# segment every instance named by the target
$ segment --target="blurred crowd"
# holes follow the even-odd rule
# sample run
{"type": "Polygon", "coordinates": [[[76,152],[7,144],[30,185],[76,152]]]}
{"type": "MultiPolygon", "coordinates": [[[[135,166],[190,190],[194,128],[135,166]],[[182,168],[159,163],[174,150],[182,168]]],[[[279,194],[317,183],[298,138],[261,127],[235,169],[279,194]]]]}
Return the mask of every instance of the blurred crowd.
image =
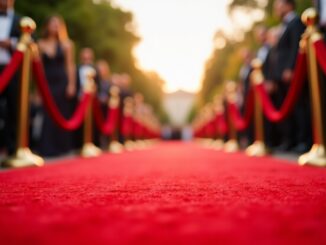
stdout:
{"type": "MultiPolygon", "coordinates": [[[[109,63],[105,60],[97,60],[91,47],[85,47],[80,50],[78,63],[75,62],[75,50],[73,41],[69,37],[67,28],[63,19],[57,15],[49,17],[45,23],[37,23],[42,26],[42,34],[36,40],[44,67],[50,90],[61,113],[67,118],[71,116],[77,106],[86,78],[87,71],[91,66],[96,72],[97,94],[105,112],[110,87],[114,85],[119,87],[121,92],[121,99],[134,95],[130,89],[131,79],[128,74],[111,74],[109,63]]],[[[296,12],[296,0],[274,0],[274,7],[275,13],[280,19],[282,24],[269,28],[263,25],[256,27],[255,31],[257,42],[261,45],[257,53],[245,48],[241,52],[243,63],[239,76],[240,83],[239,90],[239,103],[244,107],[250,85],[251,61],[255,58],[259,58],[263,63],[263,72],[266,79],[265,86],[277,108],[281,106],[288,91],[292,78],[301,36],[305,29],[300,17],[296,12]]],[[[42,101],[37,91],[33,90],[31,95],[30,138],[30,144],[33,150],[44,156],[58,156],[79,148],[82,143],[82,131],[72,132],[67,132],[55,124],[42,105],[42,101]]],[[[312,142],[309,89],[304,89],[292,114],[282,124],[274,124],[265,120],[266,142],[270,148],[285,151],[293,151],[299,153],[309,150],[312,142]]],[[[20,74],[16,74],[7,89],[0,96],[0,146],[2,154],[13,154],[16,147],[19,80],[20,74]]],[[[21,18],[14,10],[14,0],[0,0],[0,73],[9,62],[21,34],[19,23],[21,18]]],[[[317,0],[312,2],[320,13],[320,29],[325,32],[326,28],[326,0],[317,0]]],[[[241,136],[241,143],[248,145],[254,141],[253,129],[249,129],[241,136]]],[[[95,135],[95,144],[103,144],[99,133],[95,135]]],[[[123,137],[119,136],[119,141],[123,141],[123,137]]]]}
{"type": "MultiPolygon", "coordinates": [[[[82,47],[78,55],[79,59],[77,63],[75,61],[75,53],[74,42],[69,37],[67,28],[63,18],[57,15],[49,16],[45,23],[38,23],[42,29],[40,37],[35,39],[39,49],[46,76],[51,93],[59,110],[65,118],[70,118],[78,104],[89,68],[95,69],[96,73],[95,80],[97,84],[97,96],[103,107],[103,113],[105,113],[109,97],[109,90],[113,85],[120,88],[120,93],[121,101],[128,96],[134,96],[130,88],[131,82],[131,77],[127,74],[111,74],[109,62],[105,60],[96,60],[93,50],[89,47],[82,47]]],[[[68,153],[80,148],[82,144],[82,129],[76,132],[69,132],[64,130],[57,126],[43,106],[41,98],[36,89],[32,89],[30,98],[31,104],[30,127],[30,145],[33,150],[43,156],[57,156],[68,153]]],[[[17,128],[18,95],[20,74],[16,74],[5,91],[0,96],[0,142],[1,154],[13,154],[16,148],[17,128]]],[[[21,18],[14,10],[14,0],[0,0],[0,74],[9,62],[12,54],[18,42],[21,32],[19,24],[21,18]]],[[[99,133],[95,132],[94,140],[97,145],[104,144],[99,133]]],[[[123,141],[122,137],[119,133],[116,137],[123,141]]]]}
{"type": "MultiPolygon", "coordinates": [[[[250,87],[250,75],[253,68],[251,65],[253,59],[257,58],[262,61],[262,68],[265,79],[264,85],[274,104],[277,108],[281,107],[288,92],[293,77],[296,60],[299,49],[299,43],[305,27],[296,11],[296,0],[274,0],[274,11],[276,16],[280,19],[281,23],[277,26],[269,27],[262,25],[255,27],[255,38],[260,47],[258,51],[254,52],[244,47],[241,51],[241,55],[243,62],[239,76],[240,83],[239,84],[238,101],[243,109],[250,87]]],[[[302,153],[308,151],[312,144],[312,136],[310,94],[307,82],[292,113],[284,122],[276,124],[270,122],[266,119],[264,123],[266,144],[272,149],[279,151],[289,151],[297,153],[302,153]]],[[[322,0],[312,2],[320,13],[320,28],[325,34],[326,24],[326,1],[322,0]]],[[[240,135],[240,141],[244,146],[249,145],[254,141],[253,127],[240,135]]]]}

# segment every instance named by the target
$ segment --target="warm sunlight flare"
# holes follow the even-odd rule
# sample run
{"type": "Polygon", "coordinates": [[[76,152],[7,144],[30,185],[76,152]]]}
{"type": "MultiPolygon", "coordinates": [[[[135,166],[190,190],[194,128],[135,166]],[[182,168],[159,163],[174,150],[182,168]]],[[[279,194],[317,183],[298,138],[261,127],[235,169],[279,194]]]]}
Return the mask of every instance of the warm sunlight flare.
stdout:
{"type": "Polygon", "coordinates": [[[180,89],[188,91],[195,92],[199,90],[203,71],[205,63],[212,51],[213,47],[213,38],[217,29],[230,26],[226,7],[229,0],[180,0],[176,1],[168,0],[154,0],[150,1],[146,0],[115,0],[116,4],[124,9],[133,12],[135,21],[136,29],[142,40],[135,50],[135,55],[141,68],[157,71],[166,81],[165,91],[170,92],[180,89]]]}

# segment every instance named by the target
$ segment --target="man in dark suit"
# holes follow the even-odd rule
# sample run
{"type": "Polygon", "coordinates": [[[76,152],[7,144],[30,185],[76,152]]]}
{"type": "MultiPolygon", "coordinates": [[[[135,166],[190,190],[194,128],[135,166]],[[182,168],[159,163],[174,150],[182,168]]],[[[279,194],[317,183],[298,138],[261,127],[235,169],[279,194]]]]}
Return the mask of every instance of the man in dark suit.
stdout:
{"type": "MultiPolygon", "coordinates": [[[[276,47],[276,51],[278,56],[277,60],[276,73],[280,96],[284,99],[287,94],[293,75],[295,65],[299,48],[299,43],[305,28],[299,16],[295,12],[296,3],[295,0],[276,0],[274,3],[274,8],[276,13],[282,21],[282,28],[279,41],[276,47]]],[[[293,113],[284,123],[282,128],[283,142],[279,149],[282,150],[287,150],[292,149],[297,152],[304,152],[308,150],[310,146],[311,131],[310,126],[310,117],[309,92],[308,88],[304,90],[302,95],[297,103],[293,113]]]]}
{"type": "MultiPolygon", "coordinates": [[[[19,77],[17,73],[10,83],[7,88],[0,96],[0,119],[1,123],[0,127],[0,143],[1,147],[5,147],[8,154],[13,154],[16,148],[16,134],[17,112],[17,103],[19,87],[19,77]]],[[[14,0],[2,0],[0,3],[0,72],[2,72],[11,59],[11,56],[18,42],[21,33],[20,26],[20,17],[14,13],[14,0]]]]}

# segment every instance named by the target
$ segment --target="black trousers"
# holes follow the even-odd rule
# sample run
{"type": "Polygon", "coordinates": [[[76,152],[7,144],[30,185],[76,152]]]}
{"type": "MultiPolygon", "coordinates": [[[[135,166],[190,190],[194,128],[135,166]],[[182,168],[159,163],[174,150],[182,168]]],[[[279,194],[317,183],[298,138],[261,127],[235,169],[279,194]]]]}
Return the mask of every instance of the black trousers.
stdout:
{"type": "MultiPolygon", "coordinates": [[[[13,154],[17,146],[17,130],[18,112],[19,84],[20,72],[17,72],[12,79],[8,86],[0,95],[0,146],[7,150],[8,154],[13,154]]],[[[0,73],[4,71],[5,66],[0,64],[0,73]]]]}
{"type": "MultiPolygon", "coordinates": [[[[291,146],[296,146],[294,145],[303,144],[310,145],[312,141],[311,116],[310,93],[309,87],[309,83],[306,82],[295,106],[290,114],[284,121],[279,124],[280,130],[282,137],[281,143],[286,143],[291,146]]],[[[279,108],[284,102],[284,100],[287,95],[289,91],[289,85],[280,83],[279,94],[279,108]]]]}

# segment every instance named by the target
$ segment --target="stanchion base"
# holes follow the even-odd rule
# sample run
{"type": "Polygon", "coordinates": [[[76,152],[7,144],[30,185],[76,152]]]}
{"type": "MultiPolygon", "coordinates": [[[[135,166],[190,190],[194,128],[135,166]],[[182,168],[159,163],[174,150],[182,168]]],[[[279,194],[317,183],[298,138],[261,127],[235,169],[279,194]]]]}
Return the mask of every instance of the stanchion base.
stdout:
{"type": "Polygon", "coordinates": [[[260,141],[257,141],[252,144],[253,145],[248,146],[245,152],[248,156],[255,157],[260,157],[265,156],[269,154],[269,151],[264,142],[260,141]]]}
{"type": "Polygon", "coordinates": [[[41,157],[37,155],[32,153],[30,149],[26,147],[27,148],[21,148],[17,149],[16,153],[3,161],[2,166],[8,168],[14,168],[33,167],[40,167],[44,165],[44,159],[41,157]]]}
{"type": "Polygon", "coordinates": [[[239,151],[240,148],[238,143],[237,140],[231,139],[225,143],[224,147],[224,151],[228,153],[233,153],[239,151]]]}
{"type": "Polygon", "coordinates": [[[202,146],[206,148],[212,148],[212,146],[214,142],[214,140],[212,139],[203,139],[202,142],[202,146]]]}
{"type": "Polygon", "coordinates": [[[143,140],[137,140],[135,143],[135,148],[141,150],[148,148],[147,147],[146,142],[143,140]]]}
{"type": "Polygon", "coordinates": [[[124,148],[128,151],[133,151],[135,148],[135,142],[131,141],[132,140],[127,140],[124,144],[124,148]]]}
{"type": "Polygon", "coordinates": [[[309,152],[304,154],[299,157],[298,161],[299,165],[303,166],[304,165],[310,165],[320,167],[326,167],[326,154],[325,147],[326,146],[322,145],[315,144],[309,152]]]}
{"type": "Polygon", "coordinates": [[[211,147],[212,145],[212,149],[219,151],[224,149],[224,141],[220,139],[216,139],[218,140],[213,141],[211,147]]]}
{"type": "Polygon", "coordinates": [[[95,157],[99,156],[102,152],[100,148],[96,147],[93,143],[85,143],[82,148],[80,153],[82,157],[88,158],[95,157]]]}
{"type": "Polygon", "coordinates": [[[124,146],[120,143],[117,141],[112,141],[109,145],[109,149],[108,147],[109,152],[114,154],[118,154],[123,152],[124,146]]]}

